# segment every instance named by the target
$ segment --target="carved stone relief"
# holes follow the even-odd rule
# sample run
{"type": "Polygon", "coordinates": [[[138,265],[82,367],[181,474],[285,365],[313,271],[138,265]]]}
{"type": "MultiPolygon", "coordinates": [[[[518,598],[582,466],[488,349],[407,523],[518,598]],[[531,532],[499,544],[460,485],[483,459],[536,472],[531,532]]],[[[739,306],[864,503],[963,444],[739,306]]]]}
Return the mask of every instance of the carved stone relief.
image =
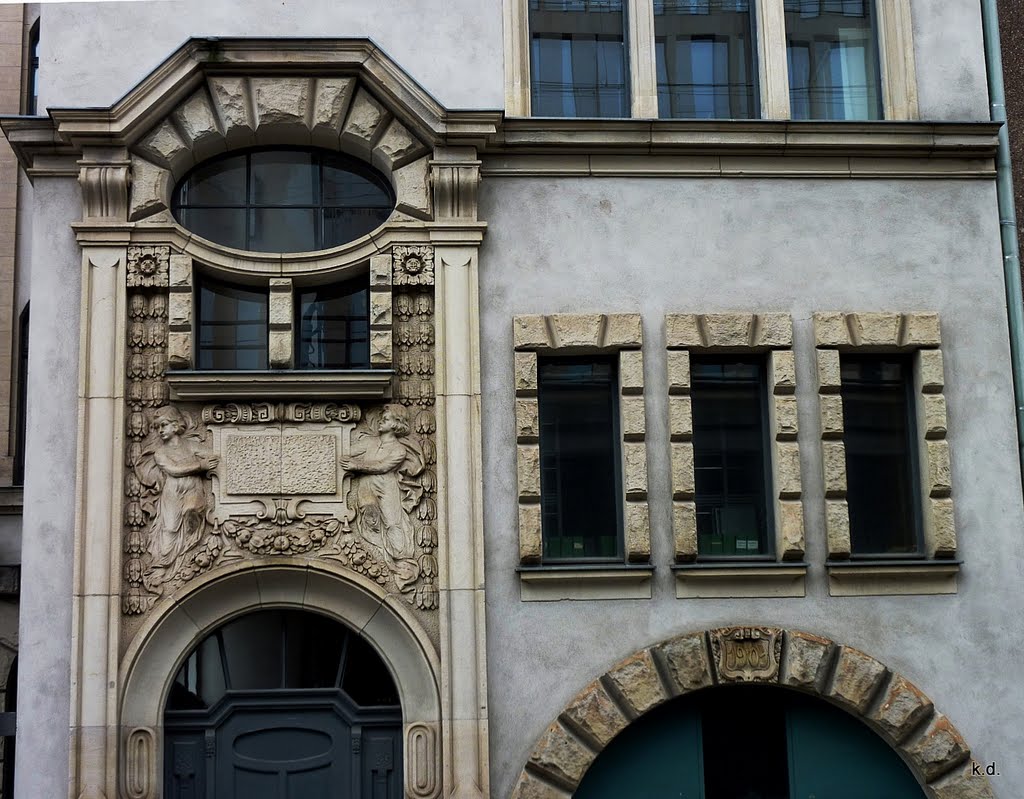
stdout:
{"type": "Polygon", "coordinates": [[[782,632],[779,628],[757,627],[736,627],[713,630],[710,634],[711,649],[720,680],[724,682],[772,681],[777,677],[781,658],[782,632]]]}
{"type": "MultiPolygon", "coordinates": [[[[151,279],[167,261],[163,248],[140,248],[135,260],[150,259],[158,268],[146,270],[145,281],[130,284],[128,326],[125,581],[123,611],[130,616],[145,613],[158,599],[219,564],[255,557],[305,556],[329,559],[398,593],[421,611],[437,609],[436,448],[434,442],[434,301],[430,286],[405,285],[393,295],[396,371],[396,402],[380,405],[261,402],[170,406],[165,378],[168,315],[166,265],[162,282],[151,279]]],[[[432,264],[430,247],[412,247],[416,257],[432,264]]]]}

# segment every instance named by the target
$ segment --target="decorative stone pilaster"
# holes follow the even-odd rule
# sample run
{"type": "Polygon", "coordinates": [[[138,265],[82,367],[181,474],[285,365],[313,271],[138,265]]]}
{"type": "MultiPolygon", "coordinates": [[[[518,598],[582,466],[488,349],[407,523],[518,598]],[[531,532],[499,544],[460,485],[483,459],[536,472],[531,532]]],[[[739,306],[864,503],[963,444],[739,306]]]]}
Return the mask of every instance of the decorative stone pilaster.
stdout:
{"type": "Polygon", "coordinates": [[[168,308],[168,331],[167,352],[169,369],[192,369],[194,365],[193,330],[193,265],[191,257],[173,253],[169,258],[170,266],[168,308]]]}

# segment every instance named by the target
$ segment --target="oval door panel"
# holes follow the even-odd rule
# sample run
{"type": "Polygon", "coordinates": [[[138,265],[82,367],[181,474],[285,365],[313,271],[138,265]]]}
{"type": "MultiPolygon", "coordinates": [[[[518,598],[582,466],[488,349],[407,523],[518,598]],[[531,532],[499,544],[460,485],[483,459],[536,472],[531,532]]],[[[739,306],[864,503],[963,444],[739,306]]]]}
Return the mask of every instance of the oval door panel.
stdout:
{"type": "Polygon", "coordinates": [[[269,763],[278,762],[291,762],[298,758],[310,758],[329,754],[333,746],[333,738],[328,734],[306,728],[286,727],[277,727],[240,734],[234,741],[233,746],[236,755],[269,763]]]}

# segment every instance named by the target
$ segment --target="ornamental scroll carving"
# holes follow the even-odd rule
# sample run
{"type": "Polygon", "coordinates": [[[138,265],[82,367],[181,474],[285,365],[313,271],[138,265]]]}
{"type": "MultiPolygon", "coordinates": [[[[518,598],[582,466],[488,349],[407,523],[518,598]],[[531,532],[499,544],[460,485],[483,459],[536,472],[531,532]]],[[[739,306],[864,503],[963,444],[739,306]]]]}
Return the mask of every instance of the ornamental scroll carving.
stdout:
{"type": "MultiPolygon", "coordinates": [[[[245,558],[310,557],[329,559],[405,597],[415,607],[427,611],[437,609],[437,492],[434,401],[434,304],[431,286],[420,284],[397,286],[393,296],[396,379],[395,402],[365,406],[344,403],[244,402],[203,405],[169,403],[165,374],[167,355],[167,287],[147,274],[144,280],[130,278],[127,381],[126,524],[123,611],[130,616],[145,613],[158,599],[210,569],[245,558]]],[[[159,265],[161,252],[141,254],[159,265]]]]}
{"type": "Polygon", "coordinates": [[[765,627],[733,627],[713,630],[709,633],[712,653],[719,678],[723,682],[734,682],[771,681],[777,677],[781,659],[782,629],[765,627]]]}

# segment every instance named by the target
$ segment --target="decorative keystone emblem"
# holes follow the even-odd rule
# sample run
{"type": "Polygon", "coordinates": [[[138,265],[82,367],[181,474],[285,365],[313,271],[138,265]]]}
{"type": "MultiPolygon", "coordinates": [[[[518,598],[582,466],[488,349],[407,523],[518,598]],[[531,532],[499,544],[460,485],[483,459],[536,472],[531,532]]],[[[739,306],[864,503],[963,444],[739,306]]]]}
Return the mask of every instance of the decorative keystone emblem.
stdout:
{"type": "Polygon", "coordinates": [[[777,680],[781,655],[782,631],[778,628],[756,627],[733,627],[711,631],[710,636],[712,652],[720,681],[725,682],[772,682],[777,680]]]}

